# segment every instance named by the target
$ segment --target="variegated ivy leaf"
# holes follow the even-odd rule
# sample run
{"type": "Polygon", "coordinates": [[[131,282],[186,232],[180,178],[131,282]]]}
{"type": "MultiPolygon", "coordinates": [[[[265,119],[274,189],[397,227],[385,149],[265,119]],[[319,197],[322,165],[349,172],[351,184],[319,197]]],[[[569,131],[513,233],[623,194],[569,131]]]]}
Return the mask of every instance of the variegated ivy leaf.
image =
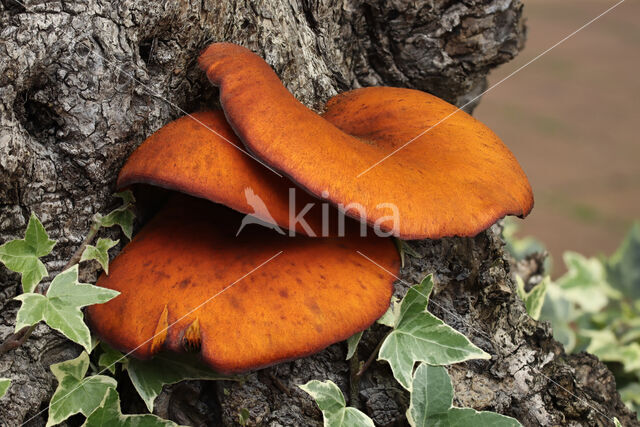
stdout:
{"type": "Polygon", "coordinates": [[[460,362],[471,359],[489,359],[490,355],[474,345],[464,336],[427,311],[428,298],[433,288],[432,278],[430,274],[420,284],[410,288],[402,301],[393,307],[393,329],[383,343],[380,349],[378,360],[385,360],[389,363],[395,378],[406,390],[411,390],[411,380],[414,366],[416,362],[424,362],[436,365],[444,365],[460,362]]]}
{"type": "Polygon", "coordinates": [[[545,299],[548,284],[550,283],[550,277],[546,276],[541,282],[532,288],[530,292],[526,292],[522,278],[520,276],[516,276],[517,293],[523,301],[528,314],[534,319],[538,320],[540,316],[545,299]]]}
{"type": "Polygon", "coordinates": [[[78,282],[78,264],[57,275],[51,283],[46,295],[31,293],[20,294],[15,299],[20,300],[22,304],[17,314],[15,330],[18,331],[24,327],[33,325],[44,320],[50,327],[57,330],[73,341],[83,346],[87,352],[91,351],[91,338],[89,330],[83,319],[82,307],[89,305],[107,302],[117,296],[119,292],[112,290],[78,282]]]}
{"type": "Polygon", "coordinates": [[[78,358],[52,365],[51,370],[58,381],[58,386],[49,404],[49,417],[46,426],[52,426],[60,423],[75,414],[82,413],[85,417],[90,415],[95,409],[99,407],[109,389],[115,389],[117,385],[116,380],[108,376],[100,375],[85,377],[89,366],[89,355],[83,351],[78,358]]]}
{"type": "Polygon", "coordinates": [[[49,239],[45,229],[35,214],[32,213],[27,226],[24,239],[18,239],[7,242],[0,246],[0,261],[9,269],[22,275],[21,279],[23,292],[33,292],[37,285],[48,273],[46,268],[39,258],[49,254],[57,242],[49,239]]]}
{"type": "Polygon", "coordinates": [[[468,426],[481,427],[517,427],[522,425],[513,418],[501,415],[497,413],[485,411],[480,412],[470,408],[461,408],[453,407],[453,387],[449,376],[445,368],[440,366],[432,366],[423,363],[419,365],[412,380],[413,384],[410,406],[407,412],[407,420],[412,427],[433,427],[437,426],[448,427],[464,427],[468,426]]]}
{"type": "Polygon", "coordinates": [[[638,301],[640,300],[640,222],[636,222],[617,251],[612,255],[606,263],[607,277],[612,286],[623,294],[627,299],[638,301]]]}
{"type": "Polygon", "coordinates": [[[115,209],[105,216],[98,215],[97,218],[100,225],[107,228],[115,225],[119,225],[126,237],[130,239],[132,238],[133,222],[135,218],[135,214],[132,208],[135,199],[131,191],[128,190],[123,192],[114,194],[114,196],[123,199],[123,205],[115,209]]]}
{"type": "Polygon", "coordinates": [[[86,420],[82,427],[171,427],[178,426],[174,422],[160,418],[158,416],[150,414],[136,415],[122,415],[119,396],[116,390],[112,388],[106,392],[100,404],[91,414],[86,420]]]}
{"type": "Polygon", "coordinates": [[[7,378],[0,378],[0,398],[2,398],[6,393],[11,384],[11,380],[7,378]]]}
{"type": "Polygon", "coordinates": [[[101,341],[100,345],[102,352],[98,360],[98,363],[100,370],[106,369],[113,374],[115,374],[116,367],[117,363],[125,363],[126,359],[124,355],[120,352],[114,349],[105,343],[101,341]]]}
{"type": "Polygon", "coordinates": [[[129,376],[136,390],[145,403],[150,412],[152,412],[155,398],[161,393],[164,385],[173,384],[187,379],[198,380],[237,380],[240,378],[226,376],[213,371],[198,361],[192,355],[173,355],[161,354],[148,361],[144,361],[132,358],[128,360],[125,366],[129,376]]]}
{"type": "Polygon", "coordinates": [[[108,251],[113,247],[118,244],[119,240],[114,241],[108,238],[101,238],[97,240],[96,246],[88,245],[82,253],[81,262],[89,260],[96,260],[102,267],[106,274],[108,274],[109,262],[109,258],[108,251]]]}
{"type": "Polygon", "coordinates": [[[356,350],[362,336],[363,332],[364,331],[362,331],[353,335],[347,340],[348,350],[347,357],[346,355],[346,360],[348,360],[352,358],[355,353],[356,350]]]}
{"type": "Polygon", "coordinates": [[[398,299],[394,296],[392,296],[390,305],[386,312],[375,322],[390,327],[394,327],[395,317],[394,311],[397,306],[398,299]]]}
{"type": "Polygon", "coordinates": [[[423,258],[424,256],[416,251],[409,243],[401,239],[395,238],[394,237],[394,241],[399,252],[401,260],[401,267],[405,267],[405,253],[415,258],[423,258]]]}
{"type": "Polygon", "coordinates": [[[609,329],[601,330],[582,330],[580,334],[591,339],[586,351],[595,355],[603,361],[612,362],[618,362],[622,364],[625,372],[629,372],[640,371],[640,344],[636,341],[622,346],[617,336],[609,329]]]}
{"type": "Polygon", "coordinates": [[[568,300],[578,305],[584,310],[590,313],[598,313],[607,305],[610,299],[619,299],[621,296],[620,292],[611,287],[608,283],[603,263],[598,258],[587,258],[580,254],[568,251],[563,254],[564,260],[568,270],[563,276],[559,278],[556,282],[568,300]]]}
{"type": "Polygon", "coordinates": [[[325,427],[374,427],[374,423],[367,415],[355,408],[351,407],[347,407],[343,394],[336,384],[328,380],[324,382],[313,380],[306,384],[299,386],[302,390],[309,394],[316,402],[323,415],[325,427]]]}

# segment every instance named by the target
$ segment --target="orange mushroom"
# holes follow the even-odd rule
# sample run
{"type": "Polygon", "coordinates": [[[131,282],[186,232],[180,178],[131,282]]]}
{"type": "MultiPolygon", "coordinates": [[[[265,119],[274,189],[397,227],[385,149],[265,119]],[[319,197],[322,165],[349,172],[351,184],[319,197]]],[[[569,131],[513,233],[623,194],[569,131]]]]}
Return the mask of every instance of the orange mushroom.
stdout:
{"type": "Polygon", "coordinates": [[[372,268],[356,251],[361,250],[389,271],[398,272],[399,262],[393,241],[375,236],[361,237],[357,234],[341,238],[286,237],[266,228],[259,228],[236,237],[235,232],[242,215],[219,205],[184,195],[177,195],[141,230],[112,263],[109,276],[102,275],[96,285],[120,291],[121,295],[108,303],[89,307],[87,313],[90,324],[99,337],[118,349],[144,359],[149,358],[162,349],[180,352],[200,349],[203,360],[218,371],[226,373],[240,372],[311,354],[366,328],[384,313],[391,297],[393,277],[376,267],[372,268]]]}
{"type": "Polygon", "coordinates": [[[355,90],[331,99],[323,118],[307,108],[289,93],[266,62],[246,48],[228,43],[214,43],[200,55],[199,62],[211,82],[220,87],[220,100],[227,119],[237,135],[251,151],[316,196],[325,196],[343,210],[354,202],[362,206],[368,223],[403,239],[438,238],[445,236],[474,236],[505,215],[527,216],[533,205],[533,196],[528,180],[513,155],[490,129],[464,112],[436,97],[417,90],[380,87],[355,90]]]}
{"type": "MultiPolygon", "coordinates": [[[[267,223],[274,223],[285,229],[292,227],[297,232],[307,235],[323,236],[322,221],[322,209],[320,201],[312,197],[288,179],[278,175],[245,151],[221,111],[206,111],[179,118],[156,131],[133,152],[119,174],[117,187],[121,188],[136,184],[147,184],[178,191],[228,206],[240,212],[251,214],[267,223]],[[289,189],[294,189],[295,205],[289,212],[289,189]],[[292,221],[301,211],[303,221],[292,221]],[[305,212],[305,206],[313,204],[312,208],[305,212]],[[307,223],[311,230],[305,228],[307,223]]],[[[332,229],[336,231],[338,224],[334,213],[332,229]]]]}

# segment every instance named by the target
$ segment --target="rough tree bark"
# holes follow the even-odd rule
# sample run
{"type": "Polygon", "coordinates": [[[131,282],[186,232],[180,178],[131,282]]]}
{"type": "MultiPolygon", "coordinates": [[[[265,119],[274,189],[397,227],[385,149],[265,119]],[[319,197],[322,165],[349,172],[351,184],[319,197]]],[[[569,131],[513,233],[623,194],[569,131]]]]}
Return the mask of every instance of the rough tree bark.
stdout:
{"type": "MultiPolygon", "coordinates": [[[[195,64],[198,53],[209,41],[231,41],[249,47],[267,60],[298,99],[315,110],[336,93],[361,86],[388,85],[423,89],[461,106],[485,88],[487,72],[515,56],[524,44],[523,6],[520,0],[290,0],[282,2],[253,0],[212,0],[161,2],[82,0],[47,1],[43,0],[1,0],[0,9],[0,242],[22,235],[30,210],[37,213],[58,245],[46,265],[55,274],[83,239],[93,212],[104,212],[113,203],[114,179],[125,158],[146,136],[181,114],[217,104],[217,96],[195,64]]],[[[457,364],[449,369],[455,384],[456,403],[515,416],[525,425],[610,425],[605,416],[618,416],[625,425],[638,425],[620,401],[612,375],[593,355],[566,355],[551,336],[549,326],[530,319],[515,294],[497,226],[475,238],[413,242],[423,258],[409,258],[401,276],[411,284],[433,271],[438,286],[431,309],[493,356],[491,360],[457,364]]],[[[347,392],[349,380],[344,344],[334,345],[317,355],[253,373],[245,384],[188,382],[168,388],[157,401],[156,412],[190,425],[234,425],[242,408],[249,409],[251,423],[258,425],[320,425],[321,416],[310,398],[295,386],[311,379],[331,379],[347,392]]],[[[28,420],[47,404],[55,384],[48,365],[74,356],[79,350],[41,324],[25,346],[0,357],[0,376],[12,377],[14,384],[0,406],[0,424],[13,426],[28,420]]],[[[380,425],[402,425],[408,397],[394,382],[386,365],[374,364],[362,380],[355,402],[380,425]]],[[[19,278],[2,268],[0,275],[0,340],[10,334],[18,303],[12,300],[19,290],[19,278]]],[[[382,332],[375,328],[366,333],[359,352],[366,358],[382,332]]],[[[125,394],[125,406],[132,410],[140,407],[139,400],[125,394]]],[[[40,413],[28,425],[43,425],[46,419],[40,413]]]]}

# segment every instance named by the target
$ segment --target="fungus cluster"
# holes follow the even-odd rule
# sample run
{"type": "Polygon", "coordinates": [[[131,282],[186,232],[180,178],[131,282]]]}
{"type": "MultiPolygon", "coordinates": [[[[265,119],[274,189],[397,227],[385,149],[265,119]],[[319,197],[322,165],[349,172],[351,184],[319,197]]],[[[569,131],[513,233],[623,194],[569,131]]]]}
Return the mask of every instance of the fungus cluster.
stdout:
{"type": "Polygon", "coordinates": [[[359,222],[348,219],[343,233],[327,226],[323,201],[331,202],[333,215],[341,211],[393,236],[407,239],[473,236],[506,215],[526,216],[534,204],[529,182],[512,154],[486,126],[444,101],[420,91],[383,87],[358,89],[330,99],[322,116],[306,108],[286,90],[274,72],[261,58],[241,46],[215,42],[202,53],[199,62],[211,82],[219,87],[222,110],[196,113],[173,121],[149,137],[130,157],[118,176],[118,188],[146,184],[174,191],[165,204],[113,261],[109,275],[102,274],[97,285],[121,291],[120,296],[105,304],[91,306],[87,312],[89,323],[102,339],[118,349],[146,359],[163,350],[179,352],[199,350],[203,361],[222,373],[243,372],[314,353],[367,327],[386,311],[392,292],[393,275],[399,273],[399,257],[391,239],[372,232],[362,235],[359,222]],[[245,213],[275,227],[255,227],[237,234],[245,213]],[[291,216],[311,203],[315,204],[305,215],[306,226],[291,222],[291,216]],[[267,209],[257,209],[249,195],[256,195],[267,209]],[[290,189],[298,189],[294,206],[290,206],[290,189]],[[281,229],[296,231],[293,237],[281,229]],[[362,257],[365,253],[377,266],[362,257]],[[271,172],[271,167],[287,177],[271,172]],[[355,204],[363,209],[348,209],[355,204]]]}

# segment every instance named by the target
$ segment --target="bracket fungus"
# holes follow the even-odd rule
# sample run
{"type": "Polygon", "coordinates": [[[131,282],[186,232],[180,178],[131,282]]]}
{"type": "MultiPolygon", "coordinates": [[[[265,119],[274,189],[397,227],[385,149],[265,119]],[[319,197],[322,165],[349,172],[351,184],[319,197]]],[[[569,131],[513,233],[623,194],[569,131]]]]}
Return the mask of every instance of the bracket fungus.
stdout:
{"type": "Polygon", "coordinates": [[[240,372],[311,354],[365,329],[386,311],[392,294],[393,275],[399,273],[400,259],[392,241],[374,233],[358,233],[366,223],[387,234],[406,239],[475,235],[506,215],[527,216],[534,203],[529,182],[512,154],[486,126],[442,100],[420,91],[382,87],[358,89],[330,99],[322,116],[306,108],[289,93],[265,61],[241,46],[215,42],[200,55],[200,65],[219,88],[222,111],[201,112],[173,121],[152,135],[132,154],[119,175],[118,187],[147,184],[176,191],[112,263],[110,275],[102,274],[97,285],[121,291],[120,296],[105,304],[92,306],[86,311],[93,330],[113,347],[146,359],[163,350],[180,352],[199,350],[203,361],[222,373],[240,372]],[[326,203],[308,211],[309,229],[290,219],[308,204],[324,200],[330,201],[340,212],[359,217],[363,224],[350,220],[344,234],[326,230],[326,203]],[[238,235],[245,224],[242,213],[254,215],[274,229],[259,227],[238,235]],[[289,190],[299,187],[308,193],[299,192],[293,207],[289,190]],[[283,234],[278,226],[295,231],[297,236],[283,234]],[[349,207],[355,204],[363,208],[354,213],[349,207]],[[258,196],[260,203],[251,202],[249,195],[258,196]],[[271,167],[288,176],[279,177],[271,167]],[[361,252],[375,262],[368,264],[361,252]]]}
{"type": "Polygon", "coordinates": [[[245,371],[312,354],[365,329],[386,311],[391,297],[393,277],[374,265],[372,269],[356,251],[362,251],[388,270],[397,272],[399,261],[393,241],[373,235],[362,237],[357,233],[345,237],[319,238],[283,236],[268,228],[258,227],[250,233],[234,234],[242,215],[225,207],[183,195],[176,195],[134,238],[113,262],[108,276],[103,274],[96,285],[120,291],[122,295],[106,304],[91,306],[87,312],[90,324],[101,338],[116,348],[132,352],[135,357],[147,359],[162,349],[179,352],[200,349],[202,360],[220,372],[229,373],[245,371]]]}
{"type": "Polygon", "coordinates": [[[402,239],[437,238],[448,236],[474,236],[506,215],[526,216],[533,207],[533,196],[528,180],[511,152],[490,129],[466,113],[438,98],[417,90],[382,87],[360,89],[340,95],[329,101],[324,117],[308,109],[290,94],[270,67],[264,60],[244,47],[228,43],[213,43],[200,55],[199,62],[211,82],[220,88],[220,101],[228,122],[249,150],[317,197],[324,193],[333,204],[346,206],[355,201],[363,206],[367,222],[402,239]],[[388,217],[399,219],[390,225],[388,217]]]}
{"type": "Polygon", "coordinates": [[[250,157],[228,124],[221,110],[194,113],[180,118],[166,125],[150,136],[132,153],[118,176],[117,187],[121,188],[135,184],[147,184],[181,192],[222,204],[240,212],[253,215],[264,222],[274,222],[280,227],[288,229],[291,225],[289,220],[311,203],[315,205],[304,216],[305,222],[296,221],[292,228],[304,235],[322,235],[322,212],[317,200],[304,191],[295,192],[295,206],[289,207],[289,188],[298,188],[293,182],[271,171],[257,159],[250,157]],[[254,205],[263,201],[267,209],[254,205]],[[305,224],[311,229],[306,229],[305,224]]]}

